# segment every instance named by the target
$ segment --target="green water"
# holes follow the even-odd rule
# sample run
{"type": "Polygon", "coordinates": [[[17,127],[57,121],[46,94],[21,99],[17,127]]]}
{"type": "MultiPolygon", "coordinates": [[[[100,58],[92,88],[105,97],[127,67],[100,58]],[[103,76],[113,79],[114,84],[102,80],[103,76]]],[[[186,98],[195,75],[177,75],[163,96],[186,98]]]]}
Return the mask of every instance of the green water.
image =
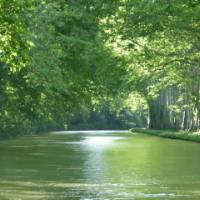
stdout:
{"type": "Polygon", "coordinates": [[[123,200],[146,199],[200,199],[200,144],[188,142],[171,140],[139,134],[133,134],[125,132],[110,132],[86,132],[82,133],[64,132],[51,133],[40,136],[36,136],[0,142],[0,200],[60,200],[123,200]]]}

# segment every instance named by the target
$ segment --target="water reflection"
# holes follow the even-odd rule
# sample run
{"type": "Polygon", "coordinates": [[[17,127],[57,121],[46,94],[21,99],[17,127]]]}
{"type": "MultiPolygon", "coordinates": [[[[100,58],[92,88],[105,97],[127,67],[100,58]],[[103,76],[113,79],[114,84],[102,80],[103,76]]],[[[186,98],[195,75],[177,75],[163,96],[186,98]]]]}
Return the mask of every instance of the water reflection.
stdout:
{"type": "Polygon", "coordinates": [[[86,146],[86,148],[90,148],[95,151],[96,148],[101,148],[110,147],[115,144],[114,141],[116,140],[125,139],[125,137],[116,137],[100,136],[86,136],[88,137],[84,137],[83,140],[79,141],[71,141],[55,142],[58,144],[76,145],[84,145],[84,149],[86,146]]]}
{"type": "Polygon", "coordinates": [[[199,156],[200,148],[198,144],[179,141],[175,141],[142,135],[132,134],[128,132],[104,131],[97,132],[93,131],[81,132],[56,132],[37,137],[18,139],[1,143],[0,148],[0,199],[11,200],[55,199],[72,200],[102,200],[165,199],[200,199],[200,172],[199,174],[200,160],[199,156]]]}
{"type": "Polygon", "coordinates": [[[102,136],[94,136],[92,137],[85,137],[84,143],[83,144],[90,148],[94,151],[96,151],[96,148],[105,148],[112,147],[110,146],[116,144],[117,143],[113,143],[117,140],[125,139],[125,137],[120,137],[114,136],[116,137],[102,136]]]}
{"type": "Polygon", "coordinates": [[[49,133],[51,134],[60,134],[58,135],[63,134],[69,134],[67,135],[72,134],[91,134],[95,135],[94,134],[96,135],[101,134],[99,135],[105,134],[107,135],[113,133],[132,133],[128,130],[97,130],[99,131],[93,130],[81,130],[77,131],[57,131],[49,133]]]}

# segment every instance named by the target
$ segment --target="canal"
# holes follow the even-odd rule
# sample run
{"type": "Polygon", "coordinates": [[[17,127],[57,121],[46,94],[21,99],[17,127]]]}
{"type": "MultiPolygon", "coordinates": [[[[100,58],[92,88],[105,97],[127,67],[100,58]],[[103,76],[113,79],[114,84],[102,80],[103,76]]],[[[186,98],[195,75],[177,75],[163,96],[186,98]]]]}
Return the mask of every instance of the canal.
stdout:
{"type": "Polygon", "coordinates": [[[0,141],[0,200],[105,200],[123,200],[146,199],[193,199],[200,200],[200,144],[176,140],[165,139],[157,137],[140,134],[133,134],[127,131],[66,131],[64,132],[54,132],[37,136],[24,137],[12,140],[0,141]]]}

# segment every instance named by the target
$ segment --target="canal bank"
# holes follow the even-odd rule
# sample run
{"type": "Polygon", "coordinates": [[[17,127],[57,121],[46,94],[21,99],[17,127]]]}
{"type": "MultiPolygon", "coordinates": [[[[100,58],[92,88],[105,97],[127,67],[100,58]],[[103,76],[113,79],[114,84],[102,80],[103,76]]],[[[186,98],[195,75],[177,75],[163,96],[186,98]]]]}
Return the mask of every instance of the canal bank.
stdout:
{"type": "Polygon", "coordinates": [[[182,140],[196,142],[200,143],[200,132],[193,132],[179,131],[163,130],[144,129],[138,128],[135,128],[131,129],[131,132],[143,133],[146,134],[160,137],[172,139],[182,140]]]}

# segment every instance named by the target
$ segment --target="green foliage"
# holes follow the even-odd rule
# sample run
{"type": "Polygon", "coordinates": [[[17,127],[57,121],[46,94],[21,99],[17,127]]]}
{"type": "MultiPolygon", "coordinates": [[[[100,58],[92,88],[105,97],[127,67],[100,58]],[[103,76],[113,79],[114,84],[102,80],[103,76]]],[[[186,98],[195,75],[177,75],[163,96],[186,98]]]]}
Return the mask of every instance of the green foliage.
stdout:
{"type": "Polygon", "coordinates": [[[0,32],[1,36],[0,45],[1,62],[0,87],[0,109],[1,123],[0,134],[4,136],[8,134],[15,135],[21,132],[31,132],[66,128],[69,121],[78,112],[88,113],[86,107],[90,108],[94,101],[100,101],[110,96],[116,95],[118,92],[116,88],[119,79],[115,79],[122,71],[118,62],[118,58],[112,55],[112,51],[103,44],[104,37],[103,33],[99,25],[99,21],[115,12],[117,6],[117,2],[107,1],[98,1],[94,2],[82,1],[26,1],[22,0],[18,1],[6,1],[2,0],[0,3],[0,32]],[[110,78],[107,74],[111,71],[110,78]]]}
{"type": "Polygon", "coordinates": [[[44,0],[40,1],[26,0],[11,1],[0,0],[0,112],[1,124],[0,133],[6,135],[11,132],[15,135],[15,129],[19,132],[32,132],[66,128],[73,119],[88,118],[93,114],[101,115],[104,106],[115,119],[122,119],[125,111],[131,113],[133,123],[138,120],[136,116],[141,116],[138,121],[143,120],[143,124],[147,124],[148,111],[147,102],[151,112],[152,101],[158,99],[161,107],[166,108],[168,113],[177,113],[170,117],[178,119],[182,116],[189,116],[186,124],[194,124],[192,128],[198,128],[200,124],[200,93],[199,42],[200,36],[199,21],[200,4],[196,1],[179,0],[181,1],[161,1],[137,0],[133,1],[121,0],[116,1],[100,0],[92,1],[84,0],[72,1],[68,0],[50,1],[44,0]],[[173,103],[167,103],[166,99],[161,101],[161,92],[170,88],[178,88],[181,92],[178,96],[174,93],[171,97],[173,103]],[[145,99],[142,106],[135,101],[126,101],[130,93],[136,94],[134,98],[145,99]],[[189,123],[192,119],[195,123],[189,123]]]}
{"type": "MultiPolygon", "coordinates": [[[[150,109],[150,115],[151,121],[157,121],[161,119],[164,123],[169,120],[174,121],[179,124],[185,123],[184,128],[189,129],[197,129],[200,125],[200,86],[199,82],[200,72],[199,63],[200,59],[199,48],[200,31],[199,27],[200,17],[199,19],[200,5],[197,1],[188,1],[184,0],[176,1],[150,1],[146,0],[138,1],[125,1],[124,0],[116,15],[110,22],[115,27],[110,32],[116,33],[120,39],[120,48],[126,51],[125,60],[126,58],[128,71],[127,82],[133,90],[138,91],[145,96],[150,108],[153,104],[155,108],[150,109]],[[167,90],[171,91],[171,88],[177,88],[176,91],[183,91],[178,98],[176,92],[163,96],[162,92],[167,90]],[[182,103],[178,102],[181,97],[183,99],[182,103]],[[174,108],[177,107],[174,116],[174,108]],[[163,112],[165,116],[162,118],[163,112]],[[152,115],[151,111],[155,112],[152,115]],[[155,104],[151,102],[156,101],[155,104]]],[[[179,129],[184,126],[179,125],[179,129]]],[[[171,126],[168,123],[168,128],[171,126]]]]}

